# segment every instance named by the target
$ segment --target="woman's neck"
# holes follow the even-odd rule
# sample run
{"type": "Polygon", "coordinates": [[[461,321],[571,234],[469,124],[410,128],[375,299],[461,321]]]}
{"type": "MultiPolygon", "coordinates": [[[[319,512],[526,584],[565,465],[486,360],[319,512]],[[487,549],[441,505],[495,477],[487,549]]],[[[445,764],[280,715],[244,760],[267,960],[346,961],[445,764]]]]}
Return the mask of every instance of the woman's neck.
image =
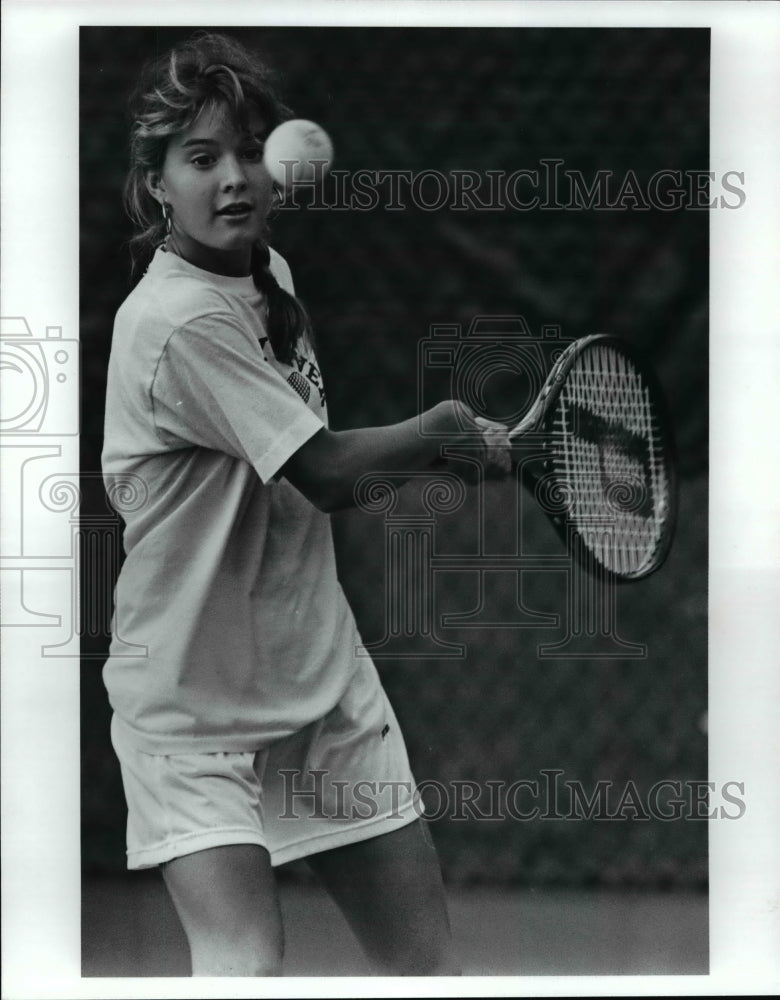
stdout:
{"type": "Polygon", "coordinates": [[[251,274],[251,247],[225,251],[206,246],[193,239],[174,232],[168,238],[165,244],[165,250],[175,254],[197,267],[221,275],[232,277],[244,277],[251,274]]]}

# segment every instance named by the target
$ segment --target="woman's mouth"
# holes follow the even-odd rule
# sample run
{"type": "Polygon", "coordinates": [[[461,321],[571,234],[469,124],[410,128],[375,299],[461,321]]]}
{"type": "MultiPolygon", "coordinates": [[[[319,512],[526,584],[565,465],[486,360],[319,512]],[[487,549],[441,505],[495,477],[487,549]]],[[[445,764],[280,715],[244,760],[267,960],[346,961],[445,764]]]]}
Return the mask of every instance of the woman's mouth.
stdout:
{"type": "Polygon", "coordinates": [[[236,202],[225,206],[216,212],[219,215],[228,218],[243,219],[247,218],[249,214],[253,211],[253,205],[246,202],[236,202]]]}

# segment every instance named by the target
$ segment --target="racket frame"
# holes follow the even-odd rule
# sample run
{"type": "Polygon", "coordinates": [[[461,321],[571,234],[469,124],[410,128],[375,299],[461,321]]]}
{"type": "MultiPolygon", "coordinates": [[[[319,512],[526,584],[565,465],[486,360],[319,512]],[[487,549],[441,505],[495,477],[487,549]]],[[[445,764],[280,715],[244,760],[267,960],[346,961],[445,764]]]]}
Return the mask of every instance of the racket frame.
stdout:
{"type": "Polygon", "coordinates": [[[664,446],[664,470],[667,478],[668,508],[662,535],[651,562],[634,573],[622,573],[601,564],[585,544],[572,544],[572,533],[579,535],[576,525],[565,509],[558,513],[543,509],[567,548],[574,551],[575,557],[584,568],[620,582],[631,582],[647,578],[662,566],[669,552],[676,527],[678,502],[677,455],[664,393],[653,369],[640,352],[620,338],[610,334],[597,333],[579,339],[570,344],[555,362],[538,396],[522,419],[509,432],[510,441],[527,436],[539,436],[541,449],[545,455],[538,460],[523,462],[521,471],[524,487],[533,493],[539,481],[554,475],[551,434],[548,422],[568,376],[581,354],[595,345],[611,346],[624,355],[638,372],[648,389],[664,446]]]}

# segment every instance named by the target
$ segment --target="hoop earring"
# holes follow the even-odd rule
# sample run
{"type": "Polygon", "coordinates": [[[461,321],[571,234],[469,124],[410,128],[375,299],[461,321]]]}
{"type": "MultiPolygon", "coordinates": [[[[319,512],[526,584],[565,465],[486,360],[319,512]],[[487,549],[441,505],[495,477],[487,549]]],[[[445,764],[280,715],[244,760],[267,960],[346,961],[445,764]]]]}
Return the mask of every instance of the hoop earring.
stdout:
{"type": "Polygon", "coordinates": [[[267,218],[270,221],[276,218],[279,213],[283,199],[281,190],[276,186],[274,186],[271,198],[271,203],[267,218]]]}

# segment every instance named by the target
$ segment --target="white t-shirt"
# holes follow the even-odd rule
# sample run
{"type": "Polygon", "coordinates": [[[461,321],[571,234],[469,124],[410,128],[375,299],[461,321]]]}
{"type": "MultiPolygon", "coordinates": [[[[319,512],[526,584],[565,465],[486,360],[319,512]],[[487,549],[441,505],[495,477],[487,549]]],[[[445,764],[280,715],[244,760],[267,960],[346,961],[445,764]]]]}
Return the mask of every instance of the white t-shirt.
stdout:
{"type": "MultiPolygon", "coordinates": [[[[139,749],[152,754],[255,750],[288,735],[327,713],[340,699],[356,666],[356,648],[361,646],[354,619],[337,579],[330,521],[277,473],[288,458],[328,422],[322,380],[311,351],[302,351],[288,367],[275,359],[265,329],[265,300],[250,277],[224,277],[200,269],[172,254],[158,249],[147,272],[117,312],[108,371],[103,471],[108,490],[130,476],[145,498],[135,510],[122,509],[126,558],[116,586],[114,635],[103,676],[119,724],[139,749]]],[[[289,269],[280,256],[272,252],[271,267],[281,285],[292,291],[289,269]]]]}

